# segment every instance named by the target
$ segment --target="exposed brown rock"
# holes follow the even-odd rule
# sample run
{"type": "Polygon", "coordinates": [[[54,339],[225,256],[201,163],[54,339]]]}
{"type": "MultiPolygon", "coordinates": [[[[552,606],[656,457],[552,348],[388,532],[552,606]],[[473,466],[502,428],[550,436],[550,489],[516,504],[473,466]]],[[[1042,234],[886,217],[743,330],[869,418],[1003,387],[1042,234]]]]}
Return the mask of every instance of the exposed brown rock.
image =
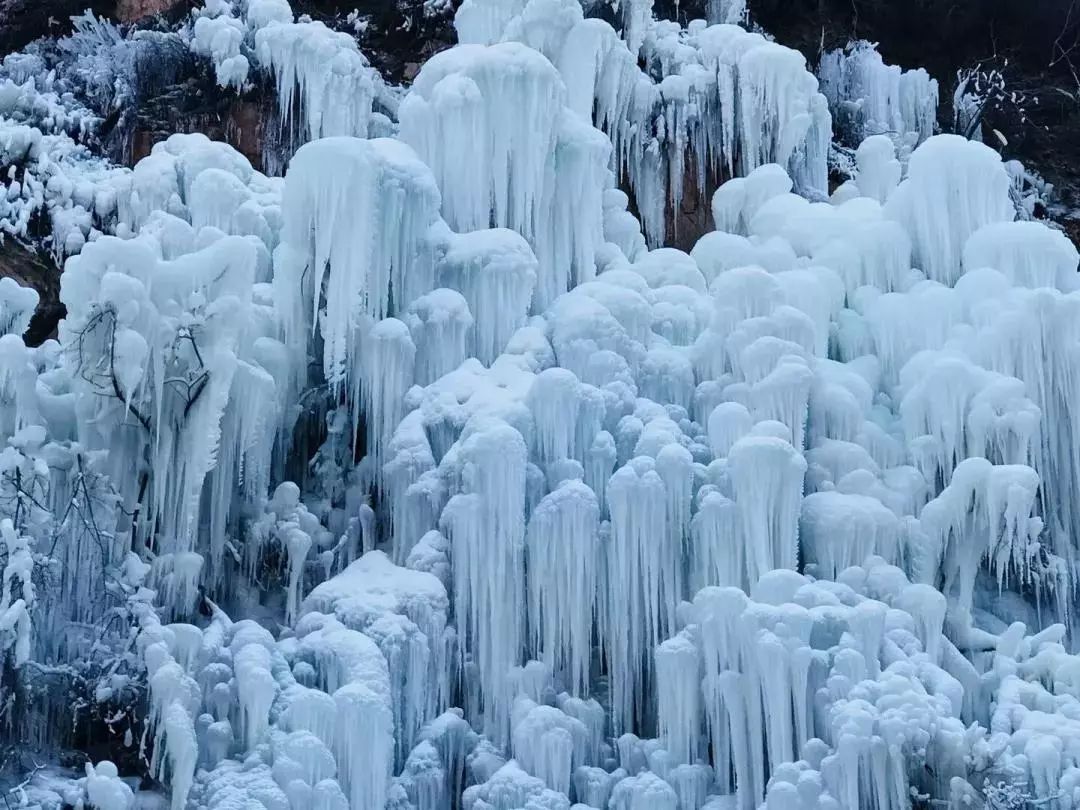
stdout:
{"type": "Polygon", "coordinates": [[[268,123],[265,115],[269,112],[266,106],[253,101],[238,99],[230,105],[225,122],[226,141],[251,161],[252,165],[258,167],[262,160],[264,140],[264,132],[268,123]]]}
{"type": "Polygon", "coordinates": [[[144,18],[159,14],[164,14],[185,3],[187,0],[117,0],[115,15],[120,22],[135,22],[144,18]]]}
{"type": "Polygon", "coordinates": [[[112,13],[115,0],[0,0],[0,55],[20,50],[32,41],[40,37],[59,37],[71,32],[71,17],[89,10],[99,15],[107,16],[112,13]]]}
{"type": "Polygon", "coordinates": [[[57,325],[66,312],[59,300],[60,270],[46,255],[28,250],[12,240],[7,238],[0,246],[0,277],[10,277],[21,285],[35,289],[39,295],[39,304],[25,337],[28,345],[40,345],[44,340],[56,337],[57,325]]]}
{"type": "Polygon", "coordinates": [[[154,116],[153,121],[141,121],[139,127],[132,133],[127,161],[132,165],[150,153],[153,146],[175,132],[182,133],[200,132],[215,140],[225,141],[246,157],[256,169],[265,170],[263,163],[267,147],[277,134],[270,129],[276,125],[276,108],[272,99],[254,99],[225,96],[226,102],[211,109],[184,110],[179,107],[169,108],[163,117],[154,116]]]}

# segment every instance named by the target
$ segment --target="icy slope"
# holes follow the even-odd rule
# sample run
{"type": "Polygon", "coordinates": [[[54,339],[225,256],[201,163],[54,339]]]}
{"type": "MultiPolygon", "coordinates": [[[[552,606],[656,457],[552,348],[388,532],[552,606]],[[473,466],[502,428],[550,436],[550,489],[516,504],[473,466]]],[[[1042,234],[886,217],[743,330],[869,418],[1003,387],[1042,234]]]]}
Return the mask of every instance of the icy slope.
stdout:
{"type": "MultiPolygon", "coordinates": [[[[1080,518],[1080,453],[1068,409],[1078,399],[1077,250],[1043,224],[1013,221],[1009,174],[992,149],[951,136],[928,137],[905,161],[883,135],[863,142],[856,178],[823,200],[823,185],[829,114],[800,56],[732,25],[645,26],[637,49],[668,78],[702,80],[665,111],[671,132],[698,132],[663,153],[659,200],[674,192],[688,148],[739,171],[711,200],[717,228],[691,250],[650,249],[616,181],[623,157],[661,154],[636,142],[641,123],[623,91],[656,101],[628,46],[570,2],[531,0],[508,14],[463,19],[475,36],[427,63],[401,105],[397,137],[354,137],[318,111],[359,117],[327,100],[357,76],[344,58],[342,86],[309,81],[319,64],[300,53],[272,62],[299,95],[306,137],[282,180],[263,176],[230,148],[197,135],[173,136],[130,171],[105,166],[53,137],[11,128],[16,159],[50,173],[38,206],[85,213],[61,278],[68,312],[59,341],[29,349],[20,338],[35,300],[0,284],[4,586],[0,599],[0,655],[15,668],[78,660],[63,633],[116,615],[131,623],[123,660],[94,692],[103,705],[145,677],[147,718],[114,714],[174,807],[350,810],[686,810],[999,806],[1004,799],[1080,806],[1080,660],[1070,650],[1080,518]],[[625,61],[625,75],[589,54],[625,61]],[[60,575],[34,584],[38,567],[60,575]]],[[[276,49],[306,25],[255,0],[198,19],[243,19],[276,49]]],[[[119,807],[130,804],[109,762],[88,770],[84,789],[119,807]]],[[[19,718],[28,738],[48,739],[61,695],[19,718]]]]}

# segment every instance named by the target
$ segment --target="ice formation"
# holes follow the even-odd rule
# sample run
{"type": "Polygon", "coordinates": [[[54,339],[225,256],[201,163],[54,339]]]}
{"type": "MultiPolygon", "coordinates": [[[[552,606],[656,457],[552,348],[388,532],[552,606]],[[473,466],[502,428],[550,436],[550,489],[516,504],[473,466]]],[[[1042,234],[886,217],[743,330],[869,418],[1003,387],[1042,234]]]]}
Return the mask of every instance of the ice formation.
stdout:
{"type": "Polygon", "coordinates": [[[613,148],[610,167],[632,187],[646,235],[654,246],[664,242],[671,223],[670,211],[678,210],[689,177],[702,195],[716,177],[748,172],[762,163],[778,162],[789,168],[801,188],[823,194],[826,187],[826,156],[831,125],[826,102],[800,54],[739,27],[745,12],[745,3],[711,2],[708,27],[698,21],[687,28],[650,19],[651,1],[625,0],[619,4],[623,37],[598,19],[584,19],[575,0],[531,0],[527,3],[496,4],[472,0],[458,12],[456,22],[463,43],[523,42],[543,53],[558,70],[568,90],[568,107],[608,134],[613,148]],[[646,69],[638,67],[639,52],[646,69]]]}
{"type": "Polygon", "coordinates": [[[607,164],[611,148],[601,134],[565,108],[566,89],[558,72],[542,54],[520,44],[507,42],[488,46],[463,44],[435,56],[425,64],[400,108],[401,136],[432,169],[443,195],[442,212],[448,225],[458,232],[472,232],[492,227],[516,230],[530,242],[544,271],[538,278],[532,307],[540,312],[572,285],[589,280],[594,271],[596,249],[602,244],[602,190],[609,184],[607,164]]]}
{"type": "Polygon", "coordinates": [[[842,135],[858,146],[863,139],[873,135],[888,134],[898,145],[913,148],[935,133],[939,91],[938,83],[923,69],[904,70],[898,66],[885,63],[873,44],[860,41],[822,55],[818,71],[823,93],[827,98],[842,135]]]}
{"type": "MultiPolygon", "coordinates": [[[[282,180],[262,175],[234,150],[197,135],[173,135],[129,171],[92,157],[66,136],[15,123],[4,129],[3,164],[12,167],[3,227],[23,236],[32,215],[49,212],[67,315],[55,340],[33,348],[22,340],[38,296],[0,280],[0,418],[7,444],[0,456],[0,664],[14,671],[81,655],[64,630],[126,616],[132,651],[100,701],[145,678],[147,719],[126,729],[174,807],[346,810],[782,810],[911,807],[915,800],[970,807],[995,790],[1063,808],[1080,805],[1073,582],[1080,553],[1080,441],[1069,414],[1077,389],[1077,253],[1064,236],[1039,222],[1015,221],[1010,172],[988,146],[932,133],[930,80],[886,66],[865,46],[825,57],[821,92],[800,55],[743,28],[744,3],[710,3],[710,20],[683,27],[652,20],[648,1],[620,4],[621,36],[568,0],[465,1],[456,16],[461,43],[428,61],[397,109],[398,133],[370,138],[380,84],[351,38],[301,18],[279,0],[209,3],[193,20],[190,45],[215,63],[222,85],[243,85],[255,66],[274,72],[285,126],[299,145],[282,180]],[[855,177],[826,197],[827,101],[860,109],[855,177]],[[709,202],[716,226],[687,252],[667,247],[669,205],[719,184],[709,202]],[[37,565],[60,571],[37,585],[37,565]]],[[[133,802],[113,763],[89,765],[81,788],[94,807],[128,809],[133,802]]],[[[26,736],[36,738],[57,706],[47,701],[26,736]]]]}

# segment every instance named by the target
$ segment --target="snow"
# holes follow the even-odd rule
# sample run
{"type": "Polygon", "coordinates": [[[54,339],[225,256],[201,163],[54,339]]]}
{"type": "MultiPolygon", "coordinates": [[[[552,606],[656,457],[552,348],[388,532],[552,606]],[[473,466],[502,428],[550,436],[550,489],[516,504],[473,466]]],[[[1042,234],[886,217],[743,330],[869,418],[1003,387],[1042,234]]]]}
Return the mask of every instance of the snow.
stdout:
{"type": "Polygon", "coordinates": [[[118,778],[118,770],[112,762],[105,760],[95,766],[91,763],[86,763],[86,793],[91,805],[99,810],[130,810],[133,806],[135,800],[131,788],[118,778]]]}

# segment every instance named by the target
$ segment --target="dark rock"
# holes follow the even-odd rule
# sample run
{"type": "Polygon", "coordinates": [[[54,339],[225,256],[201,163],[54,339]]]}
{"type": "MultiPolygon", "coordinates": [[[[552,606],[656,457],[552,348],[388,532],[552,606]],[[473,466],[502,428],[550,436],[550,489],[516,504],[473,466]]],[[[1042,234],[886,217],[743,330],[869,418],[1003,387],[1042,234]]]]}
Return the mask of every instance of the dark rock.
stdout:
{"type": "Polygon", "coordinates": [[[55,338],[58,323],[66,315],[66,309],[59,299],[60,281],[60,270],[51,259],[42,253],[31,251],[8,238],[0,246],[0,277],[10,277],[21,285],[35,289],[39,295],[39,304],[24,338],[28,345],[37,346],[49,338],[55,338]]]}
{"type": "Polygon", "coordinates": [[[118,21],[128,23],[135,22],[149,17],[173,12],[179,7],[188,6],[188,0],[117,0],[113,15],[118,21]]]}
{"type": "Polygon", "coordinates": [[[116,0],[0,0],[0,53],[5,54],[23,49],[27,44],[41,37],[55,37],[65,35],[72,30],[70,18],[80,14],[88,9],[101,16],[110,16],[115,9],[116,0]]]}
{"type": "Polygon", "coordinates": [[[460,0],[456,0],[439,13],[425,12],[425,0],[370,0],[360,4],[346,0],[297,0],[292,6],[298,14],[305,13],[338,29],[349,30],[345,22],[349,13],[355,9],[359,10],[362,30],[358,34],[358,40],[362,51],[388,82],[397,84],[409,82],[421,65],[434,54],[451,46],[457,41],[453,23],[453,9],[460,5],[460,0]]]}

